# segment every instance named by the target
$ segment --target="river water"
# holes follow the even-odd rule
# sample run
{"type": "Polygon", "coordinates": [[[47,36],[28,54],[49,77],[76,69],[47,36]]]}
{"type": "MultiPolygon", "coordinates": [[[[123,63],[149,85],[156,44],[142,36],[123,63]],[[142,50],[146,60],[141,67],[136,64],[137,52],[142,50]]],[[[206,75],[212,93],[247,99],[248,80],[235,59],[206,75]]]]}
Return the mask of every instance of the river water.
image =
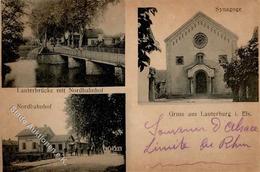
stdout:
{"type": "Polygon", "coordinates": [[[77,87],[108,86],[120,86],[124,84],[119,82],[114,76],[113,74],[103,75],[85,75],[85,66],[81,67],[69,69],[66,64],[51,65],[49,64],[38,64],[36,60],[21,60],[11,63],[5,64],[11,68],[11,72],[6,75],[5,82],[3,83],[3,87],[77,87]]]}

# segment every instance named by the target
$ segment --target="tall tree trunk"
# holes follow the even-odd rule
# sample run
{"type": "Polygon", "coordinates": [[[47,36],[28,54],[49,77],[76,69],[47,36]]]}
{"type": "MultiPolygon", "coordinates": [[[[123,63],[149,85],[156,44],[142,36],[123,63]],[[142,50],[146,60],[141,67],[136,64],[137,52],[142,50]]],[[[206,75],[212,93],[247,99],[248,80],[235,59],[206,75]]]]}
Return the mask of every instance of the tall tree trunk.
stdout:
{"type": "Polygon", "coordinates": [[[71,36],[72,41],[71,45],[73,49],[74,47],[74,29],[72,32],[72,38],[71,36]]]}
{"type": "Polygon", "coordinates": [[[240,86],[239,93],[240,91],[239,96],[239,101],[241,102],[245,102],[247,98],[246,95],[246,85],[245,80],[240,86]]]}
{"type": "Polygon", "coordinates": [[[82,47],[83,39],[84,32],[84,28],[82,26],[79,31],[80,38],[79,39],[79,48],[82,47]]]}
{"type": "Polygon", "coordinates": [[[47,29],[46,29],[44,37],[44,46],[46,49],[47,45],[47,29]]]}
{"type": "Polygon", "coordinates": [[[233,102],[239,102],[239,87],[233,87],[232,90],[233,98],[233,102]]]}
{"type": "Polygon", "coordinates": [[[70,31],[69,34],[67,41],[67,45],[65,46],[70,46],[71,36],[70,31]]]}

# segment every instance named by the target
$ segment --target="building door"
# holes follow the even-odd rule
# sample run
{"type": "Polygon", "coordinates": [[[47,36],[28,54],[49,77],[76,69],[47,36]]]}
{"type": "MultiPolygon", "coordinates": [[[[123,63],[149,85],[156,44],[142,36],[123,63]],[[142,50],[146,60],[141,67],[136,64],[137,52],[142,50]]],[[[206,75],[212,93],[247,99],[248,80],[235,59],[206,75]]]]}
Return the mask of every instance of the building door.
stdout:
{"type": "Polygon", "coordinates": [[[205,72],[203,71],[201,71],[197,73],[196,76],[196,93],[199,94],[203,94],[207,93],[207,76],[205,72]]]}
{"type": "Polygon", "coordinates": [[[44,144],[43,148],[43,152],[46,153],[47,152],[47,148],[44,144]]]}

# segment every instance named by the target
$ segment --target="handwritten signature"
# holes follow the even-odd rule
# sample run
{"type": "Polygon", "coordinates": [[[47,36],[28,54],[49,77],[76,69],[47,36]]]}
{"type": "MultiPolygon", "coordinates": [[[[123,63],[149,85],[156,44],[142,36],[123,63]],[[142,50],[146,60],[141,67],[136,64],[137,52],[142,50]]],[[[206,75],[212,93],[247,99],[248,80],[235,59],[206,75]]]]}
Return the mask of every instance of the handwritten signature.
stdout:
{"type": "Polygon", "coordinates": [[[222,137],[216,144],[207,137],[200,139],[199,150],[202,151],[205,149],[211,149],[215,148],[220,149],[230,149],[249,148],[252,146],[248,143],[242,142],[241,133],[258,132],[258,127],[254,125],[246,125],[242,116],[238,121],[233,121],[231,120],[223,124],[220,118],[214,117],[210,119],[210,128],[206,128],[202,126],[194,127],[186,127],[180,126],[176,128],[164,129],[161,128],[162,121],[165,117],[162,113],[155,122],[146,121],[144,125],[145,130],[151,135],[151,139],[145,147],[143,152],[150,154],[157,152],[164,152],[178,150],[185,150],[193,147],[188,143],[187,138],[188,134],[203,133],[212,131],[212,133],[223,132],[229,135],[222,137]],[[176,141],[173,143],[163,145],[158,143],[162,138],[162,136],[176,137],[176,141]]]}

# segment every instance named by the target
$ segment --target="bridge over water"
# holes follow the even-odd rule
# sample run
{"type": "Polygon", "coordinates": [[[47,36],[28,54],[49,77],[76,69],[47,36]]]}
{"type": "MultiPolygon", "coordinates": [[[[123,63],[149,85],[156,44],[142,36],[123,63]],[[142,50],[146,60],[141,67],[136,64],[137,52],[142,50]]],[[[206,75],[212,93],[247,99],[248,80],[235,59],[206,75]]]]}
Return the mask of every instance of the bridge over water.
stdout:
{"type": "Polygon", "coordinates": [[[120,80],[124,83],[125,71],[125,55],[123,49],[109,48],[96,47],[82,48],[72,48],[65,46],[58,45],[54,47],[47,46],[50,51],[46,52],[40,51],[38,55],[38,62],[48,64],[60,64],[64,63],[68,64],[68,68],[72,68],[79,67],[84,65],[86,69],[86,75],[101,75],[105,74],[112,73],[120,80]]]}

